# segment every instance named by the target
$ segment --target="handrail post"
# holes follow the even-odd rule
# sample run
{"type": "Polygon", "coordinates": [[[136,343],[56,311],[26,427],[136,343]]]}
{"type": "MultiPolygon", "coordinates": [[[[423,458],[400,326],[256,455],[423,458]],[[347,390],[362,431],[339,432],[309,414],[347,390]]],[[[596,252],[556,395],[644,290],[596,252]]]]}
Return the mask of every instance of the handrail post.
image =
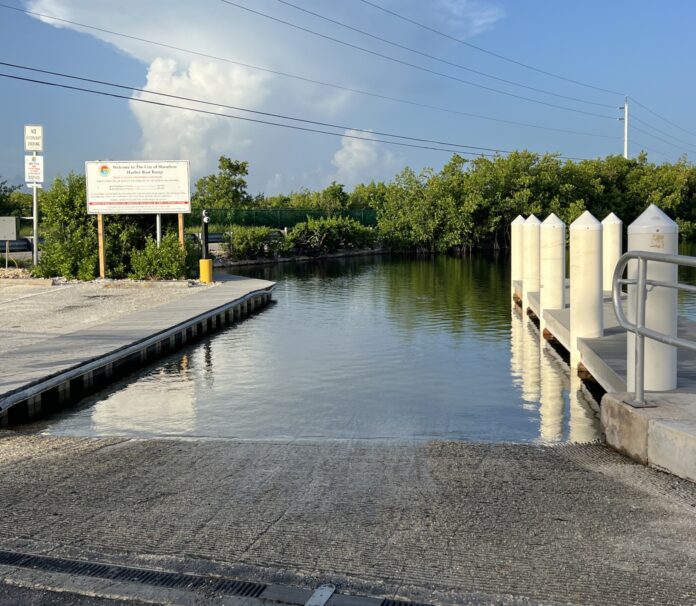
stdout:
{"type": "Polygon", "coordinates": [[[635,389],[634,401],[636,405],[644,405],[645,401],[644,393],[645,377],[645,336],[641,333],[641,329],[645,327],[646,302],[647,294],[646,286],[647,276],[647,260],[643,258],[638,258],[638,265],[636,315],[635,322],[636,326],[635,343],[635,373],[634,377],[635,389]]]}

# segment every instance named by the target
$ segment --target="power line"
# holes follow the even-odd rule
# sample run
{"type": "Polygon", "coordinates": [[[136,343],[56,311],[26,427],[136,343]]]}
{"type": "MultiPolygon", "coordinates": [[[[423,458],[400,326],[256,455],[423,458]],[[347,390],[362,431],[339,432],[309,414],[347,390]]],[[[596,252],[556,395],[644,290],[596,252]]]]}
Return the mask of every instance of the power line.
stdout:
{"type": "Polygon", "coordinates": [[[634,97],[629,97],[632,101],[653,115],[674,127],[693,136],[696,136],[696,133],[689,130],[669,120],[635,99],[634,97]]]}
{"type": "Polygon", "coordinates": [[[467,71],[494,80],[540,93],[578,102],[605,108],[615,109],[615,105],[611,105],[588,100],[573,96],[565,95],[521,83],[503,78],[459,64],[430,54],[368,32],[340,21],[312,11],[285,0],[276,0],[277,2],[341,27],[387,44],[397,48],[411,52],[435,61],[467,71]]]}
{"type": "Polygon", "coordinates": [[[463,45],[494,57],[539,73],[584,87],[611,94],[625,96],[625,94],[609,89],[593,85],[563,76],[502,55],[470,43],[405,16],[368,0],[358,0],[365,4],[426,30],[463,45]]]}
{"type": "Polygon", "coordinates": [[[366,53],[375,56],[418,70],[489,91],[534,103],[563,110],[600,118],[614,120],[614,117],[560,105],[524,96],[479,84],[464,79],[403,60],[327,35],[256,10],[236,3],[230,0],[220,0],[224,3],[248,12],[316,36],[366,53]]]}
{"type": "Polygon", "coordinates": [[[638,117],[632,116],[631,120],[634,120],[655,131],[675,141],[677,141],[687,146],[696,147],[695,143],[683,140],[665,131],[654,126],[650,123],[638,117]]]}
{"type": "Polygon", "coordinates": [[[137,92],[160,96],[173,99],[239,111],[276,118],[332,128],[352,131],[412,141],[422,143],[426,143],[471,149],[499,153],[510,153],[510,151],[498,149],[407,136],[384,132],[299,118],[286,115],[262,111],[205,100],[155,91],[101,80],[93,79],[55,71],[47,70],[0,61],[0,65],[18,69],[82,81],[137,92]]]}
{"type": "Polygon", "coordinates": [[[260,71],[287,78],[293,79],[344,91],[398,103],[440,112],[470,117],[500,123],[556,132],[615,140],[617,136],[612,136],[547,126],[498,118],[414,101],[318,80],[294,74],[253,65],[233,60],[228,58],[131,35],[42,13],[27,10],[0,3],[0,7],[29,15],[51,20],[103,33],[165,48],[192,55],[232,64],[248,69],[260,71]]]}
{"type": "Polygon", "coordinates": [[[460,152],[450,149],[384,140],[347,134],[338,133],[316,129],[239,116],[162,102],[133,97],[102,91],[18,76],[0,72],[0,77],[64,89],[148,104],[163,107],[178,109],[206,115],[221,117],[301,131],[340,137],[412,148],[416,148],[453,153],[458,153],[476,156],[498,157],[496,155],[470,152],[460,152]]]}
{"type": "Polygon", "coordinates": [[[651,152],[661,156],[668,160],[669,156],[664,152],[647,146],[633,137],[632,139],[632,143],[638,146],[643,150],[651,152]]]}
{"type": "Polygon", "coordinates": [[[639,127],[632,125],[630,128],[642,133],[653,138],[673,147],[683,152],[687,152],[690,150],[685,150],[684,146],[677,145],[673,143],[666,139],[662,138],[639,127]]]}
{"type": "MultiPolygon", "coordinates": [[[[294,130],[338,137],[399,146],[475,156],[482,156],[496,158],[499,154],[488,154],[481,152],[470,152],[418,144],[393,141],[343,133],[338,133],[311,128],[228,114],[157,101],[125,96],[120,94],[34,79],[4,73],[0,72],[0,77],[65,89],[132,101],[158,106],[184,110],[207,115],[222,117],[294,130]]],[[[585,159],[554,154],[561,159],[581,161],[585,159]]],[[[502,153],[513,153],[510,151],[498,150],[502,153]]],[[[398,135],[388,135],[396,137],[398,135]]]]}

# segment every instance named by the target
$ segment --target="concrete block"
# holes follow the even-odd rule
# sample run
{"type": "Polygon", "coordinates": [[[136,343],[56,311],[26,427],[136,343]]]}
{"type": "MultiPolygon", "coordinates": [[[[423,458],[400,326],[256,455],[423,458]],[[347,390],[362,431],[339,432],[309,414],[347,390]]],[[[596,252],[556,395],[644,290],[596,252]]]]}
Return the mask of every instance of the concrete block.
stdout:
{"type": "Polygon", "coordinates": [[[606,393],[602,399],[601,406],[601,424],[608,444],[620,452],[644,464],[648,464],[648,424],[649,420],[646,415],[636,414],[637,410],[622,401],[627,394],[614,394],[606,393]]]}
{"type": "Polygon", "coordinates": [[[686,479],[696,482],[696,421],[672,420],[656,420],[650,422],[648,430],[648,460],[649,464],[686,479]]]}

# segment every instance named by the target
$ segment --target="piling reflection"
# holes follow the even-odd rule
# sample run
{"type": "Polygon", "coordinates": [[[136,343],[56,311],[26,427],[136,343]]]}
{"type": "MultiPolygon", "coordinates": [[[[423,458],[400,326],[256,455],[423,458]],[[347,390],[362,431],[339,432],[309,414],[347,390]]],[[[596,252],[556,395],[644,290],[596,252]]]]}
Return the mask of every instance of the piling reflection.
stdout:
{"type": "Polygon", "coordinates": [[[523,360],[524,362],[523,339],[523,324],[520,320],[521,316],[521,312],[518,306],[513,303],[511,313],[510,345],[511,357],[511,376],[513,381],[513,385],[521,389],[524,373],[523,360]]]}
{"type": "Polygon", "coordinates": [[[569,407],[569,441],[579,443],[584,443],[598,440],[601,434],[600,424],[598,419],[589,405],[587,399],[584,394],[581,379],[573,372],[570,378],[569,407]]]}
{"type": "Polygon", "coordinates": [[[539,408],[540,420],[539,438],[543,443],[557,443],[563,441],[563,420],[565,404],[564,394],[569,390],[569,380],[567,374],[567,369],[562,368],[562,361],[558,359],[548,344],[544,343],[540,348],[540,404],[539,408]]]}
{"type": "Polygon", "coordinates": [[[527,318],[522,318],[522,363],[523,370],[522,383],[522,392],[523,406],[526,410],[530,410],[534,411],[538,408],[540,396],[540,344],[538,334],[532,322],[527,318]]]}
{"type": "Polygon", "coordinates": [[[580,379],[576,376],[571,380],[569,368],[545,340],[541,339],[538,330],[527,317],[523,317],[519,307],[513,305],[511,315],[510,342],[510,366],[513,383],[520,392],[522,409],[538,414],[538,442],[545,444],[552,444],[566,441],[581,443],[597,441],[601,435],[599,421],[590,401],[583,391],[580,379]]]}

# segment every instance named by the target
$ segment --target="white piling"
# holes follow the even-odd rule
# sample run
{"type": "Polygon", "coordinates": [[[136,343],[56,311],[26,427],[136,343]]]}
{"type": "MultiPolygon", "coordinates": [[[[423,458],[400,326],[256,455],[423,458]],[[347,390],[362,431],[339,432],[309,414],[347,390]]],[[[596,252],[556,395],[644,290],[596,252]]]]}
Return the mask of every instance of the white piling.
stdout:
{"type": "Polygon", "coordinates": [[[570,225],[570,344],[571,370],[573,375],[580,361],[577,338],[588,338],[601,337],[603,333],[602,253],[602,224],[588,211],[586,211],[570,225]]]}
{"type": "MultiPolygon", "coordinates": [[[[678,225],[655,205],[650,205],[648,209],[628,227],[628,250],[641,250],[661,253],[678,254],[678,225]]],[[[644,389],[651,391],[664,391],[675,389],[677,385],[677,353],[676,348],[646,338],[645,342],[644,389]]],[[[646,317],[646,327],[667,335],[677,337],[677,289],[662,287],[654,287],[648,290],[645,309],[646,317]]],[[[647,279],[677,284],[678,267],[672,264],[649,262],[647,268],[647,279]]],[[[629,332],[627,336],[627,389],[631,392],[635,390],[634,374],[635,368],[635,336],[629,332]]],[[[629,286],[628,292],[627,319],[632,322],[636,322],[636,286],[629,286]]],[[[630,261],[628,268],[628,279],[637,279],[638,261],[630,261]]]]}
{"type": "Polygon", "coordinates": [[[540,283],[539,310],[540,332],[542,336],[545,327],[544,310],[565,309],[565,276],[566,226],[562,220],[552,213],[540,225],[540,283]]]}
{"type": "Polygon", "coordinates": [[[612,211],[602,222],[602,236],[603,242],[602,246],[603,262],[603,288],[604,292],[611,292],[612,288],[612,280],[615,267],[622,253],[623,243],[623,222],[612,211]]]}
{"type": "MultiPolygon", "coordinates": [[[[523,261],[524,257],[523,242],[523,226],[526,220],[519,214],[511,224],[511,290],[513,297],[515,293],[515,282],[522,282],[523,278],[523,261]]],[[[522,296],[521,290],[517,296],[522,296]]]]}
{"type": "Polygon", "coordinates": [[[523,239],[523,277],[522,309],[525,314],[529,304],[529,292],[539,292],[540,276],[539,269],[540,235],[540,221],[532,214],[526,220],[522,227],[523,239]]]}

